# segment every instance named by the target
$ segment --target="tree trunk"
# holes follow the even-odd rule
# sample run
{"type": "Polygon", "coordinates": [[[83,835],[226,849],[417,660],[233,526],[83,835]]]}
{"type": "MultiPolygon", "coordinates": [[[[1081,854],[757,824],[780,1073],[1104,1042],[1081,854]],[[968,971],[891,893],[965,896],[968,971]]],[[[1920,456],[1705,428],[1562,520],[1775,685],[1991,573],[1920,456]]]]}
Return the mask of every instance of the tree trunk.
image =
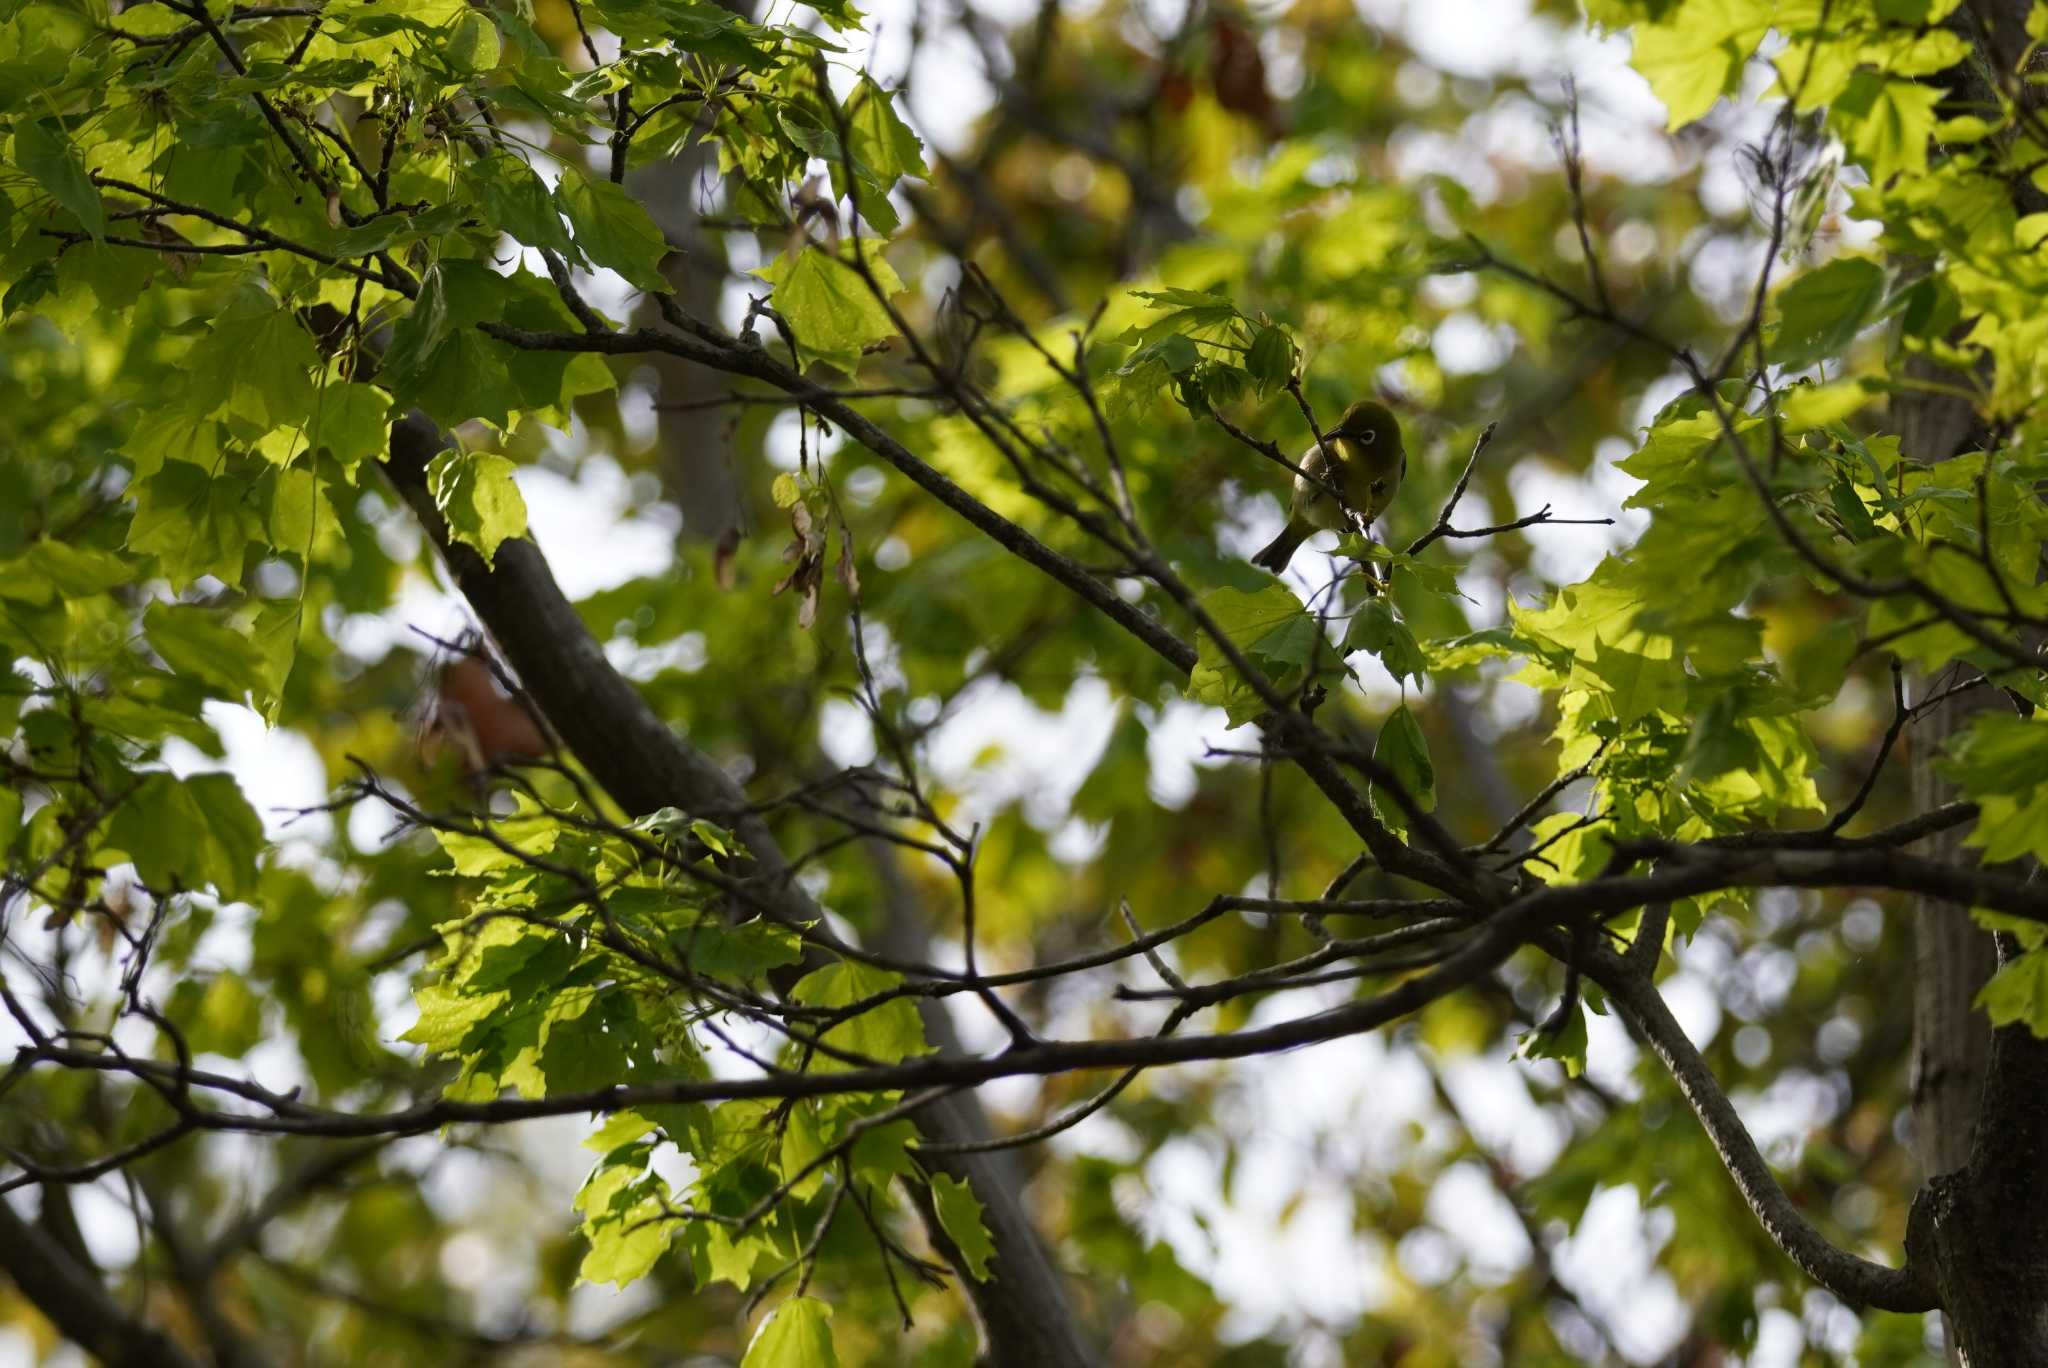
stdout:
{"type": "MultiPolygon", "coordinates": [[[[1915,900],[1913,928],[1915,951],[1915,1039],[1911,1083],[1913,1144],[1926,1178],[1959,1170],[1967,1162],[1992,1041],[1988,1022],[1973,1001],[1994,967],[1993,939],[1955,905],[1922,898],[1915,900]]],[[[1955,798],[1953,791],[1934,776],[1931,763],[1948,737],[1965,725],[1980,702],[1967,693],[1941,704],[1915,725],[1913,768],[1915,811],[1927,811],[1955,798]]],[[[1946,861],[1963,858],[1963,829],[1953,829],[1931,837],[1921,853],[1946,861]]],[[[1915,696],[1923,696],[1930,682],[1921,681],[1915,696]]]]}
{"type": "MultiPolygon", "coordinates": [[[[2038,1211],[2045,1195],[2023,1200],[2048,1179],[2048,1156],[2005,1132],[2028,1121],[2026,1101],[2048,1098],[2048,1056],[2024,1025],[1995,1033],[1974,999],[1997,965],[1998,947],[1961,906],[1921,897],[1914,904],[1915,1040],[1911,1082],[1913,1143],[1928,1183],[1914,1203],[1908,1256],[1930,1270],[1943,1298],[1950,1363],[1976,1368],[2048,1364],[2048,1284],[2038,1211]]],[[[1904,456],[1933,463],[1975,447],[1976,417],[1967,404],[1949,395],[1925,393],[1893,402],[1904,456]]],[[[1932,770],[1946,741],[1985,708],[2010,706],[2000,690],[1983,688],[1950,698],[1915,723],[1911,754],[1915,810],[1926,811],[1957,796],[1932,770]]],[[[1925,854],[1951,862],[1970,859],[1960,828],[1931,837],[1925,854]]],[[[1913,378],[1960,378],[1916,358],[1906,369],[1913,378]]],[[[1916,679],[1912,697],[1925,697],[1942,686],[1936,680],[1916,679]]]]}
{"type": "MultiPolygon", "coordinates": [[[[743,532],[744,504],[731,460],[729,427],[740,410],[718,407],[712,402],[732,385],[728,379],[677,357],[656,353],[642,359],[654,374],[661,468],[665,490],[682,513],[684,537],[699,541],[717,541],[730,531],[743,532]]],[[[674,302],[693,317],[716,320],[728,268],[722,242],[697,228],[697,186],[706,172],[708,145],[699,142],[667,164],[630,175],[631,187],[676,250],[662,262],[662,273],[675,288],[674,302]]],[[[651,301],[642,305],[645,315],[655,313],[651,301]]]]}
{"type": "MultiPolygon", "coordinates": [[[[1955,1359],[1969,1368],[2035,1368],[2048,1362],[2048,1215],[2048,1061],[2048,1044],[2022,1024],[1993,1032],[1974,1144],[1965,1168],[1933,1179],[1915,1204],[1908,1256],[1933,1270],[1945,1309],[1955,1359]]],[[[2007,937],[1999,937],[2000,959],[2010,958],[2019,948],[2007,937]]]]}
{"type": "MultiPolygon", "coordinates": [[[[1921,898],[1915,905],[1915,1045],[1912,1086],[1914,1144],[1929,1182],[1915,1201],[1908,1238],[1908,1257],[1928,1270],[1941,1292],[1952,1362],[1974,1368],[2035,1368],[2048,1362],[2048,1094],[2048,1046],[2022,1024],[1994,1032],[1973,1000],[2000,958],[2016,952],[1972,924],[1965,908],[1921,898]]],[[[1986,73],[2012,72],[2025,45],[2026,0],[1992,0],[1958,10],[1949,20],[1976,48],[1960,94],[1968,100],[1994,101],[1986,73]]],[[[1935,463],[1977,446],[1981,431],[1976,413],[1958,398],[1926,392],[1894,399],[1893,414],[1905,457],[1935,463]]],[[[1945,741],[1984,708],[2008,706],[2001,692],[1985,687],[1949,700],[1915,725],[1912,756],[1914,798],[1921,811],[1953,796],[1930,769],[1945,741]]],[[[1965,858],[1959,832],[1937,836],[1928,854],[1945,859],[1965,858]]],[[[2016,190],[2021,214],[2041,209],[2039,193],[2023,181],[2016,190]]],[[[1918,359],[1906,367],[1909,378],[1957,377],[1918,359]]],[[[1931,681],[1918,681],[1915,696],[1924,698],[1931,681]]]]}

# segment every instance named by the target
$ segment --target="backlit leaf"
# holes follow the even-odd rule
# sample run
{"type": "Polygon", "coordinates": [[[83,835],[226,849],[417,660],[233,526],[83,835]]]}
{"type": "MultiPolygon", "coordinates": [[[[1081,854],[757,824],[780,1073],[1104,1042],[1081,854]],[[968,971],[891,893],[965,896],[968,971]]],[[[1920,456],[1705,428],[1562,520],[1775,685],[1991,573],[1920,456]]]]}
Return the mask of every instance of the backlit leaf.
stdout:
{"type": "Polygon", "coordinates": [[[741,1368],[839,1368],[829,1324],[832,1309],[825,1303],[810,1296],[790,1297],[778,1305],[750,1344],[741,1362],[741,1368]]]}
{"type": "Polygon", "coordinates": [[[516,466],[506,457],[487,452],[463,452],[451,449],[439,453],[428,465],[428,485],[454,539],[472,547],[491,565],[498,547],[507,539],[523,536],[527,529],[526,505],[512,476],[516,466]]]}

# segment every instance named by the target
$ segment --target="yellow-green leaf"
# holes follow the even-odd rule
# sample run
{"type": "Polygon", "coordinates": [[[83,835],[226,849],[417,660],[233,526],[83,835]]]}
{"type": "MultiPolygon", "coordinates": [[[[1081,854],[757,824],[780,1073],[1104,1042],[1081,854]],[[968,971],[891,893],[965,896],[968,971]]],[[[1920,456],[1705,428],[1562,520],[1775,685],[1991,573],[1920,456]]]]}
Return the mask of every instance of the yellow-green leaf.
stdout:
{"type": "Polygon", "coordinates": [[[264,655],[250,638],[226,623],[215,611],[192,605],[172,605],[159,602],[150,604],[144,614],[144,628],[151,646],[173,672],[203,684],[222,697],[235,702],[270,673],[264,655]]]}
{"type": "Polygon", "coordinates": [[[86,231],[96,239],[104,236],[106,227],[105,211],[85,166],[69,138],[61,131],[53,132],[34,117],[24,117],[15,124],[14,161],[77,218],[86,231]]]}
{"type": "Polygon", "coordinates": [[[456,70],[471,73],[488,71],[499,63],[500,41],[496,27],[485,13],[471,8],[464,12],[450,31],[441,48],[442,54],[456,70]]]}
{"type": "Polygon", "coordinates": [[[1787,426],[1794,429],[1822,427],[1847,418],[1865,405],[1867,396],[1860,382],[1837,382],[1824,385],[1796,385],[1786,396],[1781,406],[1782,418],[1787,426]]]}
{"type": "Polygon", "coordinates": [[[1770,26],[1771,8],[1744,0],[1692,0],[1663,22],[1638,24],[1634,30],[1633,65],[1645,76],[1657,97],[1666,105],[1669,129],[1677,129],[1705,114],[1721,96],[1732,92],[1745,62],[1770,26]]]}
{"type": "Polygon", "coordinates": [[[503,455],[485,452],[445,450],[430,462],[426,473],[435,502],[447,523],[451,539],[475,548],[488,566],[493,563],[496,550],[505,540],[526,534],[527,510],[513,476],[515,464],[503,455]]]}
{"type": "Polygon", "coordinates": [[[1859,71],[1831,107],[1830,117],[1843,131],[1845,143],[1867,166],[1874,185],[1881,186],[1900,172],[1920,172],[1926,170],[1928,147],[1937,122],[1934,110],[1946,95],[1942,86],[1908,79],[1888,79],[1869,71],[1859,71]]]}
{"type": "Polygon", "coordinates": [[[230,475],[211,475],[205,470],[183,461],[166,461],[160,470],[134,488],[138,506],[127,535],[128,550],[155,555],[174,589],[181,590],[205,574],[232,584],[239,582],[248,544],[266,539],[266,531],[249,482],[230,475]]]}
{"type": "Polygon", "coordinates": [[[144,881],[156,889],[216,887],[225,897],[240,897],[254,887],[258,860],[265,847],[263,826],[232,777],[225,773],[198,774],[182,780],[168,773],[154,773],[117,808],[107,827],[108,841],[135,864],[144,881]]]}
{"type": "MultiPolygon", "coordinates": [[[[1383,724],[1374,749],[1374,759],[1390,773],[1390,777],[1422,812],[1432,812],[1436,806],[1435,773],[1426,738],[1405,702],[1383,724]]],[[[1404,807],[1390,796],[1387,802],[1378,805],[1384,819],[1404,831],[1408,824],[1404,807]]]]}
{"type": "MultiPolygon", "coordinates": [[[[829,1044],[884,1064],[931,1051],[924,1038],[921,1020],[911,999],[899,997],[872,1007],[827,1031],[823,1038],[829,1044]]],[[[900,985],[900,975],[855,962],[843,961],[812,972],[797,983],[792,992],[793,999],[810,1006],[832,1008],[847,1007],[900,985]]],[[[848,1064],[820,1055],[813,1061],[813,1068],[825,1071],[847,1068],[848,1064]]]]}
{"type": "Polygon", "coordinates": [[[2023,1021],[2037,1037],[2048,1038],[2048,951],[2034,950],[2023,954],[2000,968],[1979,992],[1974,1003],[1986,1011],[1994,1025],[2002,1026],[2023,1021]]]}
{"type": "Polygon", "coordinates": [[[942,1227],[959,1251],[971,1274],[978,1281],[987,1281],[990,1262],[997,1251],[982,1219],[983,1205],[975,1196],[969,1183],[943,1174],[933,1174],[930,1180],[934,1203],[942,1227]]]}
{"type": "Polygon", "coordinates": [[[764,1324],[746,1351],[740,1368],[837,1368],[838,1363],[829,1326],[831,1310],[825,1302],[806,1296],[791,1298],[781,1304],[764,1324]]]}
{"type": "MultiPolygon", "coordinates": [[[[1800,369],[1826,358],[1838,357],[1878,308],[1884,296],[1885,272],[1874,262],[1860,258],[1840,258],[1799,277],[1776,297],[1780,320],[1768,350],[1772,362],[1800,369]]],[[[1827,401],[1810,399],[1805,402],[1825,410],[1827,401]]]]}
{"type": "Polygon", "coordinates": [[[792,255],[785,255],[755,273],[773,285],[773,302],[794,336],[804,362],[823,361],[849,374],[855,371],[865,348],[893,334],[894,326],[876,291],[887,297],[903,289],[899,277],[877,253],[863,258],[876,285],[873,289],[851,261],[809,244],[792,255]]]}

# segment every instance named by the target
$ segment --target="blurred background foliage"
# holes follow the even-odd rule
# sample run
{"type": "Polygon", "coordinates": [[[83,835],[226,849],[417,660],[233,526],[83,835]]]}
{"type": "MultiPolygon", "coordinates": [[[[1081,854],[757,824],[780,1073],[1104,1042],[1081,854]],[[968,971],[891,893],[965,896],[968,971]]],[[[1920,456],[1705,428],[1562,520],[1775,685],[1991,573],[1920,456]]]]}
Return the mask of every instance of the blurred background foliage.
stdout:
{"type": "MultiPolygon", "coordinates": [[[[1727,107],[1679,136],[1571,5],[1464,5],[1463,49],[1410,46],[1428,5],[1079,5],[982,12],[970,2],[883,15],[875,74],[907,84],[932,175],[904,192],[905,229],[889,250],[912,322],[958,341],[966,259],[1057,349],[1085,328],[1142,521],[1199,588],[1256,582],[1240,558],[1277,524],[1286,476],[1190,413],[1159,377],[1118,378],[1124,330],[1149,320],[1133,289],[1215,290],[1292,332],[1317,413],[1372,392],[1396,408],[1409,435],[1410,478],[1383,527],[1397,547],[1429,527],[1483,424],[1499,423],[1459,521],[1504,521],[1539,508],[1622,521],[1438,545],[1467,601],[1404,600],[1433,637],[1499,624],[1509,598],[1533,606],[1634,532],[1612,464],[1673,389],[1665,363],[1506,281],[1452,270],[1467,232],[1525,267],[1576,281],[1581,255],[1551,129],[1564,114],[1563,72],[1584,69],[1588,217],[1618,310],[1711,351],[1740,313],[1762,247],[1733,150],[1755,110],[1727,107]]],[[[1790,1278],[1669,1083],[1607,1018],[1595,1017],[1586,1073],[1507,1057],[1558,991],[1551,965],[1527,951],[1488,989],[1440,1001],[1393,1036],[1246,1067],[1192,1066],[1145,1076],[1087,1127],[1027,1152],[1030,1201],[1124,1364],[1721,1362],[1768,1339],[1773,1363],[1919,1362],[1918,1322],[1857,1317],[1790,1278]]],[[[1315,896],[1350,858],[1355,838],[1292,771],[1208,753],[1247,744],[1149,654],[832,431],[807,431],[767,394],[626,360],[613,388],[576,397],[567,434],[530,422],[506,439],[532,504],[589,504],[600,529],[544,548],[590,589],[580,608],[659,713],[764,796],[869,758],[844,584],[828,574],[815,624],[800,626],[774,478],[799,466],[826,474],[853,540],[861,613],[887,713],[924,742],[940,810],[981,830],[983,963],[1015,966],[1120,939],[1119,900],[1153,924],[1227,891],[1315,896]],[[674,556],[638,565],[601,519],[625,519],[674,556]]],[[[730,1288],[699,1291],[681,1245],[630,1293],[575,1286],[576,1124],[542,1123],[508,1134],[404,1140],[336,1173],[221,1276],[215,1294],[246,1322],[298,1327],[308,1363],[737,1361],[748,1330],[730,1288]]],[[[1899,1244],[1914,1165],[1900,1143],[1910,959],[1875,953],[1888,910],[1783,892],[1711,914],[1678,958],[1673,992],[1725,1085],[1753,1111],[1797,1201],[1840,1241],[1899,1244]]],[[[284,828],[285,852],[237,902],[180,922],[158,954],[181,978],[165,1004],[199,1049],[366,1107],[399,1101],[416,1080],[398,1044],[421,944],[462,902],[433,845],[361,811],[284,828]]],[[[363,761],[432,809],[475,801],[448,756],[434,766],[415,739],[437,634],[459,626],[412,516],[362,470],[312,558],[250,567],[302,599],[307,625],[265,738],[147,670],[93,701],[112,731],[148,712],[180,766],[220,759],[341,782],[363,761]]],[[[143,290],[170,262],[83,247],[84,264],[0,334],[0,561],[52,532],[109,551],[131,535],[118,477],[214,303],[201,288],[143,290]]],[[[1479,840],[1556,773],[1555,722],[1533,691],[1484,666],[1405,695],[1436,756],[1444,823],[1479,840]]],[[[635,192],[702,208],[674,277],[736,319],[788,232],[691,148],[634,167],[635,192]]],[[[916,1329],[898,1339],[889,1294],[852,1250],[821,1278],[843,1363],[965,1363],[972,1335],[953,1293],[915,1292],[916,1329]]],[[[959,416],[926,399],[876,397],[862,408],[989,504],[1085,563],[1095,548],[1027,498],[959,416]]],[[[214,1213],[333,1152],[212,1137],[156,1155],[135,1180],[170,1209],[214,1213]]],[[[898,880],[924,886],[943,944],[953,892],[942,871],[881,855],[811,865],[820,900],[872,939],[898,880]]],[[[1816,724],[1824,798],[1839,802],[1863,771],[1890,705],[1881,667],[1872,660],[1816,724]]],[[[1313,948],[1285,919],[1228,917],[1180,945],[1188,976],[1231,976],[1313,948]]],[[[86,1076],[43,1071],[14,1091],[0,1133],[19,1144],[58,1117],[86,1117],[108,1148],[147,1129],[135,1112],[93,1115],[86,1076]]],[[[1035,986],[1018,1005],[1059,1036],[1128,1035],[1155,1019],[1095,985],[1035,986]]],[[[1024,346],[989,341],[974,358],[1026,421],[1059,433],[1086,421],[1024,346]]],[[[161,1274],[179,1255],[122,1230],[119,1183],[81,1199],[94,1251],[130,1270],[129,1295],[176,1303],[161,1274]]],[[[78,977],[81,1018],[105,1018],[112,946],[82,925],[39,928],[78,977]]],[[[1068,1076],[989,1090],[1000,1125],[1025,1128],[1088,1096],[1094,1080],[1068,1076]]],[[[1292,398],[1220,391],[1215,408],[1291,452],[1307,441],[1292,398]]],[[[1327,705],[1372,725],[1404,695],[1360,656],[1364,685],[1327,705]]],[[[563,0],[535,0],[531,29],[572,63],[585,59],[563,0]]],[[[49,1329],[20,1301],[0,1301],[12,1345],[50,1350],[49,1329]]],[[[1766,630],[1808,634],[1819,599],[1758,604],[1766,630]]],[[[863,386],[918,385],[900,350],[870,359],[863,386]]],[[[837,829],[785,814],[784,847],[802,852],[837,829]]],[[[234,517],[288,516],[258,475],[234,517]]],[[[71,639],[126,635],[72,606],[71,639]]],[[[14,19],[7,60],[32,65],[29,19],[14,19]]],[[[43,44],[64,42],[62,10],[33,6],[43,44]]],[[[1903,816],[1906,795],[1883,788],[1871,816],[1903,816]]],[[[1246,998],[1217,1010],[1217,1030],[1260,1010],[1246,998]]],[[[1824,215],[1814,254],[1856,225],[1824,215]]]]}

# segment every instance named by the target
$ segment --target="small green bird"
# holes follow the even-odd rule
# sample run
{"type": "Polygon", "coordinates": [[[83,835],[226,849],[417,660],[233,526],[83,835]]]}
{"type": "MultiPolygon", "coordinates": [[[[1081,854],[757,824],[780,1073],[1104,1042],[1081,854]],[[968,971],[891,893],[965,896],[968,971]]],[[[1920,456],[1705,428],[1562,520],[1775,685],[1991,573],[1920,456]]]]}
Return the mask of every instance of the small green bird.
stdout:
{"type": "MultiPolygon", "coordinates": [[[[1406,458],[1400,426],[1389,408],[1374,400],[1360,400],[1347,408],[1337,426],[1324,434],[1299,462],[1303,470],[1341,491],[1344,505],[1361,517],[1368,528],[1390,505],[1406,472],[1406,458]],[[1333,477],[1329,472],[1326,445],[1338,468],[1333,477]]],[[[1341,530],[1349,526],[1344,507],[1322,486],[1297,476],[1293,486],[1288,522],[1276,538],[1252,557],[1252,562],[1277,574],[1283,573],[1300,544],[1320,529],[1341,530]]]]}

